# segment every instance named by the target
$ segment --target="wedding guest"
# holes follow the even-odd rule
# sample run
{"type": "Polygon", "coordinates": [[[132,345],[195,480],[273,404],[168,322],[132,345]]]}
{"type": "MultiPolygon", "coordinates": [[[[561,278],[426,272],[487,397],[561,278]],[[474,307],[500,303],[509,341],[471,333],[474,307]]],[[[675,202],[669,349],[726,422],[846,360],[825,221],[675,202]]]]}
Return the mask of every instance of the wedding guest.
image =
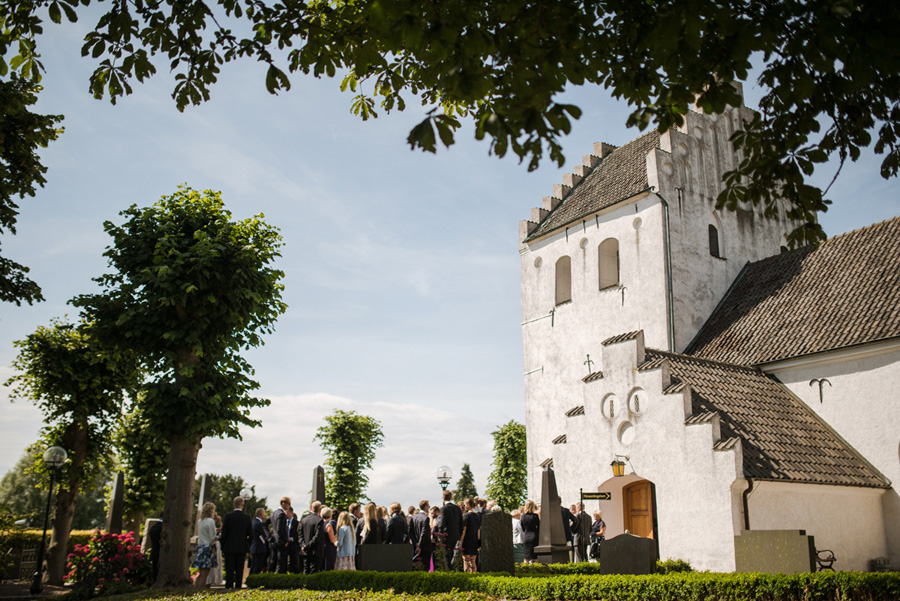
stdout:
{"type": "Polygon", "coordinates": [[[313,501],[310,505],[310,511],[300,522],[298,530],[298,547],[302,552],[303,573],[307,575],[323,571],[325,560],[325,536],[323,518],[319,515],[322,505],[319,501],[313,501]]]}
{"type": "Polygon", "coordinates": [[[421,510],[413,514],[411,518],[409,531],[410,541],[414,548],[413,561],[421,564],[424,569],[432,571],[432,554],[433,550],[432,535],[429,513],[429,500],[422,500],[420,503],[421,510]]]}
{"type": "Polygon", "coordinates": [[[393,502],[390,507],[390,517],[386,529],[386,538],[385,542],[388,544],[409,544],[409,528],[407,522],[402,515],[401,506],[399,502],[393,502]]]}
{"type": "Polygon", "coordinates": [[[534,549],[538,541],[540,525],[540,519],[537,513],[537,508],[535,504],[532,500],[528,500],[525,505],[523,514],[520,519],[520,523],[523,533],[523,547],[525,563],[535,563],[537,558],[534,549]]]}
{"type": "Polygon", "coordinates": [[[321,515],[325,523],[326,542],[325,549],[325,564],[324,569],[327,571],[335,569],[336,559],[337,527],[337,520],[335,519],[334,512],[331,508],[322,508],[321,515]]]}
{"type": "Polygon", "coordinates": [[[243,512],[244,501],[243,497],[238,496],[233,499],[233,511],[224,516],[220,539],[225,567],[225,589],[241,589],[243,584],[243,578],[246,555],[250,549],[250,543],[252,539],[252,528],[250,516],[243,512]]]}
{"type": "Polygon", "coordinates": [[[346,570],[355,571],[356,545],[356,538],[352,522],[351,515],[347,512],[341,512],[337,521],[338,532],[337,543],[337,551],[336,570],[346,570]]]}
{"type": "Polygon", "coordinates": [[[513,546],[514,563],[522,563],[524,558],[523,545],[523,532],[521,526],[520,518],[522,514],[520,508],[516,508],[511,513],[513,536],[513,546]]]}
{"type": "Polygon", "coordinates": [[[584,504],[579,501],[576,505],[577,512],[575,515],[577,523],[573,536],[573,544],[575,555],[575,562],[581,562],[588,561],[588,555],[587,551],[590,540],[591,518],[584,510],[584,504]]]}
{"type": "Polygon", "coordinates": [[[285,496],[280,499],[279,505],[269,518],[272,526],[272,557],[270,557],[270,570],[279,573],[287,573],[289,552],[290,536],[286,511],[290,509],[291,499],[285,496]]]}
{"type": "Polygon", "coordinates": [[[211,502],[207,502],[202,506],[198,529],[198,540],[195,557],[191,567],[198,568],[199,572],[194,584],[197,588],[208,587],[206,583],[211,568],[218,566],[213,550],[212,545],[216,538],[215,505],[211,502]]]}
{"type": "Polygon", "coordinates": [[[479,547],[480,533],[480,526],[481,520],[475,511],[475,505],[471,499],[467,499],[463,504],[462,508],[465,512],[463,523],[464,525],[459,546],[463,556],[464,572],[473,573],[477,571],[477,567],[476,560],[479,547]]]}
{"type": "Polygon", "coordinates": [[[444,506],[441,510],[441,527],[442,531],[445,535],[445,551],[444,555],[445,567],[446,571],[452,571],[453,563],[462,531],[462,513],[460,509],[452,500],[452,491],[446,489],[443,493],[444,506]]]}
{"type": "Polygon", "coordinates": [[[256,510],[254,519],[252,523],[252,539],[250,548],[251,558],[251,574],[257,574],[263,572],[266,568],[266,561],[269,543],[269,535],[265,527],[266,515],[266,510],[261,507],[256,510]]]}
{"type": "Polygon", "coordinates": [[[377,517],[377,511],[374,503],[370,503],[365,506],[364,517],[358,521],[357,530],[357,537],[360,545],[371,544],[381,544],[384,540],[379,521],[377,517]]]}

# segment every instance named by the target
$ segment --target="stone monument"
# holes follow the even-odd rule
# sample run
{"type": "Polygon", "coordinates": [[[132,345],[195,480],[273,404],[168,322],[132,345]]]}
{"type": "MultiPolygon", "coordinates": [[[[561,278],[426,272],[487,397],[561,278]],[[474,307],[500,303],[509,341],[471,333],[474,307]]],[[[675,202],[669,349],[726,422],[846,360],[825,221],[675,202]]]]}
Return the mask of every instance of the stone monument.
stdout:
{"type": "Polygon", "coordinates": [[[512,518],[508,513],[502,511],[491,511],[483,514],[481,528],[481,572],[505,572],[515,576],[514,548],[513,543],[512,518]]]}
{"type": "Polygon", "coordinates": [[[314,469],[313,478],[313,482],[311,498],[311,502],[317,501],[325,505],[326,496],[325,481],[325,473],[322,466],[318,466],[314,469]]]}
{"type": "Polygon", "coordinates": [[[601,574],[654,574],[657,555],[656,544],[653,539],[636,536],[629,533],[624,533],[600,543],[600,566],[601,574]]]}
{"type": "Polygon", "coordinates": [[[540,562],[545,564],[554,563],[567,563],[569,559],[569,548],[566,540],[561,510],[561,500],[558,494],[554,470],[549,466],[544,468],[542,475],[542,492],[540,508],[540,528],[538,544],[535,548],[535,552],[540,562]]]}
{"type": "Polygon", "coordinates": [[[118,534],[122,533],[124,505],[124,473],[119,471],[113,486],[106,522],[106,532],[114,534],[118,534]]]}

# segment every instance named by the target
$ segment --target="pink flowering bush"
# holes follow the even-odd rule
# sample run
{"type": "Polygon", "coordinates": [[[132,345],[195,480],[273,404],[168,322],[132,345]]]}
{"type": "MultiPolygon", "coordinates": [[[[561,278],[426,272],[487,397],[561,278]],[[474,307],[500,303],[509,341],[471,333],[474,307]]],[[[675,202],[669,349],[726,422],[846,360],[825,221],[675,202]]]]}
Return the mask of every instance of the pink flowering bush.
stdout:
{"type": "Polygon", "coordinates": [[[122,534],[105,534],[97,530],[88,543],[75,546],[74,550],[68,557],[66,580],[74,585],[71,597],[75,599],[87,599],[97,595],[125,592],[133,587],[146,584],[150,573],[149,559],[142,554],[133,532],[122,534]]]}

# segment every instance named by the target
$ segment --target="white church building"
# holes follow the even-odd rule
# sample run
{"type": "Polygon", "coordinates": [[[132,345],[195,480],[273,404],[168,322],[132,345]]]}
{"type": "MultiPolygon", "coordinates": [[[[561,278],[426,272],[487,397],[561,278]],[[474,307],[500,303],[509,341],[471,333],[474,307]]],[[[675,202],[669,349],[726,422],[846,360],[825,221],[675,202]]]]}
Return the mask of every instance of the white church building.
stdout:
{"type": "Polygon", "coordinates": [[[900,501],[895,484],[900,482],[900,217],[833,238],[814,249],[785,250],[785,235],[795,227],[783,214],[769,218],[758,207],[744,206],[733,212],[714,208],[724,174],[739,162],[728,138],[753,111],[741,106],[716,116],[690,111],[683,126],[661,135],[654,130],[619,148],[600,143],[520,227],[523,339],[530,499],[540,499],[541,470],[552,465],[563,504],[577,502],[580,492],[609,492],[612,500],[586,502],[588,512],[602,507],[609,537],[625,532],[656,539],[660,557],[686,559],[698,570],[734,571],[736,538],[746,531],[801,530],[815,537],[815,548],[833,550],[839,570],[867,570],[877,558],[900,570],[900,501]],[[610,466],[614,459],[625,463],[626,476],[614,477],[610,466]]]}

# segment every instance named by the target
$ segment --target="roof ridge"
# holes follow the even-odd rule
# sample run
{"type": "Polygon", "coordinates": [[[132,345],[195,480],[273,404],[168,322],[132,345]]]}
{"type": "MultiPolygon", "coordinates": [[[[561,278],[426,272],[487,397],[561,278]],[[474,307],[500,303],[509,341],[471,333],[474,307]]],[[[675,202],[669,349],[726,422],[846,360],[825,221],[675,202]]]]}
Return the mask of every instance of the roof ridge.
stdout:
{"type": "Polygon", "coordinates": [[[732,363],[710,359],[682,353],[678,353],[650,348],[646,348],[645,353],[654,353],[669,357],[683,358],[692,361],[732,368],[736,368],[754,372],[764,375],[767,375],[757,365],[747,365],[732,363]]]}

